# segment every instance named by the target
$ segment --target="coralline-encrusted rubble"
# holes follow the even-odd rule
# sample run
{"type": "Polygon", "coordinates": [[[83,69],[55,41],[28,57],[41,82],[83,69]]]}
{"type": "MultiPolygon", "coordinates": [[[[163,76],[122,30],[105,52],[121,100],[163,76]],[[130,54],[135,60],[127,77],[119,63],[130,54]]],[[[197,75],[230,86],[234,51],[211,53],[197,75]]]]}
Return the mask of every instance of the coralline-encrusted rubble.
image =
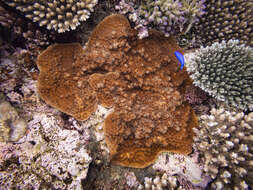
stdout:
{"type": "MultiPolygon", "coordinates": [[[[62,129],[61,126],[60,119],[54,116],[50,116],[42,113],[35,113],[32,120],[28,123],[29,132],[23,139],[22,143],[15,146],[12,151],[14,156],[0,161],[0,189],[9,189],[13,188],[28,189],[32,187],[34,189],[46,189],[50,188],[59,189],[81,189],[81,180],[86,178],[91,158],[86,148],[85,148],[89,139],[89,133],[84,126],[82,134],[75,130],[70,130],[62,129]],[[8,161],[17,159],[16,162],[8,161]],[[12,164],[7,164],[9,162],[12,164]]],[[[4,147],[2,144],[1,148],[1,154],[5,154],[2,150],[4,147]]],[[[7,156],[3,156],[4,159],[7,156]]]]}
{"type": "Polygon", "coordinates": [[[78,25],[79,25],[81,21],[84,21],[88,19],[90,15],[90,12],[93,12],[93,7],[97,4],[98,0],[54,0],[46,1],[40,0],[35,2],[32,0],[8,0],[3,2],[23,13],[24,13],[25,17],[29,18],[34,22],[38,22],[40,26],[46,26],[49,30],[53,29],[59,33],[71,30],[75,30],[78,25]]]}
{"type": "Polygon", "coordinates": [[[204,161],[204,171],[212,177],[214,181],[212,183],[212,188],[217,190],[226,189],[236,189],[234,190],[248,189],[253,186],[253,149],[252,145],[253,141],[253,111],[246,115],[242,112],[235,112],[226,110],[222,108],[218,109],[213,108],[210,115],[202,115],[200,118],[200,125],[199,129],[194,129],[196,133],[195,142],[202,158],[204,161]]]}
{"type": "Polygon", "coordinates": [[[24,136],[27,128],[27,124],[26,124],[25,120],[20,117],[19,117],[18,113],[15,108],[11,106],[9,102],[5,101],[4,98],[3,94],[0,93],[0,142],[15,142],[17,141],[24,136]]]}
{"type": "Polygon", "coordinates": [[[202,47],[190,56],[189,55],[189,60],[186,55],[186,66],[189,73],[194,82],[193,83],[214,97],[221,101],[225,101],[229,105],[245,110],[253,110],[253,48],[244,45],[240,45],[238,40],[229,40],[228,42],[222,41],[221,43],[215,42],[212,46],[202,47]]]}

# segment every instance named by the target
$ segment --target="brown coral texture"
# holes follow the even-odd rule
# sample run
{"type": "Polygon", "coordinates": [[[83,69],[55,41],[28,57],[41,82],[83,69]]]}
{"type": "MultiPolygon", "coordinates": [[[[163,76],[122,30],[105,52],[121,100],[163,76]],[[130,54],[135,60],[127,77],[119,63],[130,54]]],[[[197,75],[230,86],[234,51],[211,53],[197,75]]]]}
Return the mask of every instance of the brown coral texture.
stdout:
{"type": "Polygon", "coordinates": [[[113,107],[114,111],[105,120],[104,129],[106,142],[109,148],[112,162],[123,166],[143,168],[153,163],[160,152],[169,151],[186,154],[191,152],[192,139],[193,135],[192,128],[197,126],[196,117],[192,109],[184,100],[185,88],[192,84],[185,69],[180,70],[174,51],[180,50],[173,39],[164,37],[156,31],[151,31],[149,37],[141,40],[137,38],[137,32],[131,28],[127,19],[120,15],[111,15],[103,20],[94,30],[85,49],[78,44],[60,44],[52,45],[39,56],[37,61],[40,71],[38,82],[38,91],[41,98],[51,105],[79,120],[86,120],[96,109],[98,104],[108,107],[113,107]]]}

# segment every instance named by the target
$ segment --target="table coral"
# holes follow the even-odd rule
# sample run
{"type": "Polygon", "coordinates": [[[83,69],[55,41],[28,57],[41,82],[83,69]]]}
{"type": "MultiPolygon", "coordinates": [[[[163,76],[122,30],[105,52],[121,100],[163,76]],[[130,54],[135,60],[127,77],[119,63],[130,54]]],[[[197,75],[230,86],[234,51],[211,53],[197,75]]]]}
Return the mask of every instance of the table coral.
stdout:
{"type": "Polygon", "coordinates": [[[120,165],[141,168],[145,167],[152,163],[161,151],[171,151],[186,154],[190,153],[193,133],[191,129],[198,124],[194,113],[190,106],[184,101],[184,94],[186,86],[190,85],[191,81],[185,69],[180,71],[177,59],[174,55],[175,50],[181,51],[173,39],[163,37],[161,33],[151,30],[149,38],[137,39],[137,31],[133,30],[125,17],[116,14],[105,18],[94,30],[84,51],[79,44],[58,44],[51,46],[38,57],[37,64],[40,70],[40,75],[38,81],[38,91],[40,95],[47,103],[80,120],[86,120],[95,110],[98,104],[114,108],[114,112],[107,116],[104,127],[106,141],[109,148],[112,162],[120,165]]]}
{"type": "Polygon", "coordinates": [[[211,45],[212,46],[202,47],[191,56],[186,56],[187,71],[190,73],[191,77],[194,81],[193,83],[195,84],[203,90],[207,92],[218,100],[223,101],[229,105],[238,108],[245,110],[253,110],[253,76],[252,78],[253,70],[253,48],[249,46],[240,45],[238,40],[230,40],[227,42],[223,41],[220,43],[216,42],[211,45]]]}
{"type": "Polygon", "coordinates": [[[205,14],[200,17],[200,21],[198,25],[196,25],[196,32],[201,38],[204,44],[210,45],[214,42],[220,42],[224,40],[226,41],[232,39],[239,39],[240,43],[248,45],[253,47],[253,21],[252,17],[253,13],[253,2],[246,0],[209,0],[205,3],[206,5],[205,14]]]}

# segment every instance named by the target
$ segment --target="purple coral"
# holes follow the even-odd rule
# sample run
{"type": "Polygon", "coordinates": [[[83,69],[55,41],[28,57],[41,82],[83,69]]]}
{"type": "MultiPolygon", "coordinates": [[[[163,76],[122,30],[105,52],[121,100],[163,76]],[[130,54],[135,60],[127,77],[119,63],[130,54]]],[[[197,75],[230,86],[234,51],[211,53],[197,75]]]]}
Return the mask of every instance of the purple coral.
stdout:
{"type": "Polygon", "coordinates": [[[204,14],[205,4],[204,6],[205,0],[194,1],[188,0],[178,1],[180,0],[168,0],[164,1],[160,0],[153,1],[149,0],[144,3],[140,4],[135,0],[128,0],[130,1],[121,0],[115,8],[122,14],[127,15],[130,20],[135,23],[135,29],[137,29],[139,33],[139,38],[147,37],[148,33],[147,29],[154,28],[164,33],[165,36],[169,36],[176,33],[187,33],[191,29],[192,25],[198,22],[198,18],[204,14]]]}

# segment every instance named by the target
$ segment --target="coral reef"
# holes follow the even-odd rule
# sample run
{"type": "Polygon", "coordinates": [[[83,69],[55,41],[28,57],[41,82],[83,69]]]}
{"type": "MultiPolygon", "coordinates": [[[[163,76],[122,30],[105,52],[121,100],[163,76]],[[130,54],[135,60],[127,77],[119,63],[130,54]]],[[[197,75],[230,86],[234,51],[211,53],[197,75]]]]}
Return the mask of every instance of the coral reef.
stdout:
{"type": "Polygon", "coordinates": [[[204,102],[208,98],[206,93],[198,87],[197,87],[194,85],[190,86],[190,87],[186,89],[185,95],[185,99],[191,104],[200,104],[204,102]]]}
{"type": "Polygon", "coordinates": [[[17,141],[24,136],[27,128],[27,125],[24,119],[20,118],[16,110],[11,106],[9,102],[5,101],[4,100],[3,94],[0,94],[0,142],[15,142],[17,141]]]}
{"type": "Polygon", "coordinates": [[[12,27],[12,26],[16,19],[14,16],[7,11],[0,5],[0,24],[1,26],[9,28],[12,27]]]}
{"type": "Polygon", "coordinates": [[[95,93],[92,90],[88,83],[88,77],[82,77],[75,76],[78,72],[78,70],[80,74],[80,67],[72,67],[72,64],[75,64],[74,60],[81,56],[82,48],[79,44],[66,44],[62,45],[53,45],[46,49],[43,53],[39,55],[37,62],[38,67],[40,72],[38,83],[38,91],[40,96],[49,104],[66,113],[71,115],[80,120],[85,120],[95,111],[97,106],[95,93]]]}
{"type": "Polygon", "coordinates": [[[38,82],[38,92],[43,100],[62,111],[71,115],[80,120],[86,120],[96,109],[98,104],[114,108],[114,112],[107,116],[104,127],[106,142],[109,148],[113,163],[131,167],[143,168],[151,164],[161,151],[170,151],[187,154],[191,152],[192,134],[191,128],[197,125],[196,117],[190,106],[185,102],[183,95],[186,87],[192,83],[185,69],[180,71],[173,51],[180,50],[173,39],[164,37],[156,31],[151,32],[149,38],[137,40],[136,31],[131,28],[127,19],[120,15],[112,15],[104,19],[94,30],[84,51],[79,44],[57,44],[49,47],[38,57],[37,64],[40,70],[38,82]]]}
{"type": "Polygon", "coordinates": [[[196,34],[200,35],[202,40],[205,45],[210,45],[214,42],[221,42],[222,40],[239,39],[241,43],[246,44],[253,47],[253,17],[252,19],[253,11],[253,2],[246,0],[207,0],[206,5],[205,13],[200,19],[199,24],[195,26],[196,30],[196,34]]]}
{"type": "Polygon", "coordinates": [[[206,187],[209,182],[210,182],[210,178],[206,175],[202,175],[202,169],[201,165],[198,163],[198,156],[196,153],[190,156],[186,156],[178,154],[168,153],[164,153],[160,155],[156,161],[153,166],[154,169],[159,171],[161,172],[165,172],[167,176],[172,176],[177,175],[191,182],[192,186],[195,187],[199,186],[200,187],[206,187]]]}
{"type": "Polygon", "coordinates": [[[198,86],[202,89],[221,101],[224,101],[228,104],[241,109],[248,110],[253,110],[253,49],[244,45],[240,45],[238,40],[230,40],[227,42],[224,41],[220,43],[217,42],[212,45],[205,48],[202,47],[201,49],[195,52],[193,56],[189,56],[189,59],[186,60],[187,64],[187,71],[191,73],[191,77],[194,81],[194,84],[198,86]]]}
{"type": "MultiPolygon", "coordinates": [[[[152,189],[161,190],[167,187],[170,187],[172,189],[176,189],[178,186],[176,177],[171,176],[167,176],[167,174],[164,174],[162,177],[158,176],[157,176],[153,178],[149,177],[145,177],[144,180],[144,188],[140,185],[138,186],[138,190],[139,190],[143,189],[148,190],[152,189]]],[[[180,190],[180,187],[179,188],[180,190]]]]}
{"type": "Polygon", "coordinates": [[[129,19],[136,24],[136,29],[139,30],[139,38],[147,37],[148,33],[147,28],[154,28],[162,32],[167,36],[169,36],[177,32],[183,32],[187,33],[190,29],[192,25],[198,22],[198,17],[200,17],[204,14],[203,9],[205,8],[204,4],[205,0],[194,0],[196,1],[186,0],[181,1],[175,0],[157,0],[155,1],[151,0],[143,1],[139,7],[135,0],[129,1],[121,0],[115,8],[122,14],[128,14],[129,19]]]}
{"type": "Polygon", "coordinates": [[[226,110],[222,108],[218,109],[213,108],[210,115],[202,115],[200,119],[200,125],[199,129],[194,129],[197,135],[195,138],[195,143],[205,163],[204,167],[204,171],[211,175],[214,180],[212,183],[212,188],[217,190],[224,189],[247,189],[253,186],[253,172],[252,168],[253,164],[252,160],[253,156],[252,141],[253,143],[253,112],[251,112],[247,115],[242,112],[234,112],[226,110]]]}
{"type": "Polygon", "coordinates": [[[90,14],[93,10],[93,7],[97,4],[98,0],[71,0],[67,1],[63,0],[51,0],[46,2],[42,0],[36,2],[29,0],[30,1],[22,0],[9,0],[4,2],[9,6],[13,7],[17,10],[23,12],[25,16],[30,19],[34,22],[38,22],[40,26],[46,26],[49,30],[53,29],[59,33],[71,30],[75,30],[78,25],[79,25],[81,21],[85,21],[89,18],[90,14]]]}
{"type": "MultiPolygon", "coordinates": [[[[64,122],[59,112],[54,109],[50,108],[44,103],[40,101],[36,92],[36,81],[31,78],[26,62],[24,63],[19,54],[20,50],[16,50],[13,54],[1,58],[0,68],[2,72],[1,77],[0,89],[6,94],[6,99],[17,107],[19,117],[23,118],[27,118],[27,127],[26,134],[17,142],[0,142],[0,189],[58,189],[81,189],[81,181],[85,178],[88,171],[89,164],[91,161],[90,153],[87,147],[90,137],[90,133],[88,129],[85,125],[72,121],[67,124],[70,129],[64,129],[64,122]]],[[[15,113],[10,116],[15,117],[15,113]]],[[[6,115],[11,112],[5,112],[6,115]]]]}
{"type": "Polygon", "coordinates": [[[85,147],[89,138],[89,131],[83,126],[83,132],[81,136],[78,131],[62,129],[60,120],[56,117],[43,114],[35,113],[32,120],[28,123],[29,132],[25,137],[24,142],[15,146],[15,147],[12,151],[15,156],[14,158],[5,159],[0,162],[0,189],[7,189],[15,188],[24,189],[28,189],[32,187],[34,189],[46,189],[50,188],[57,189],[81,189],[81,180],[85,178],[87,174],[89,163],[91,162],[91,158],[85,147]],[[17,163],[7,164],[9,159],[17,159],[17,163]]]}
{"type": "Polygon", "coordinates": [[[12,45],[16,48],[21,47],[21,48],[25,48],[31,52],[32,52],[33,56],[37,57],[37,51],[42,47],[48,46],[51,41],[55,40],[55,35],[53,34],[57,32],[52,32],[50,33],[45,31],[40,28],[34,23],[33,23],[26,19],[21,16],[16,12],[12,12],[7,9],[0,4],[0,11],[2,15],[0,15],[0,31],[2,39],[4,42],[12,45]]]}

